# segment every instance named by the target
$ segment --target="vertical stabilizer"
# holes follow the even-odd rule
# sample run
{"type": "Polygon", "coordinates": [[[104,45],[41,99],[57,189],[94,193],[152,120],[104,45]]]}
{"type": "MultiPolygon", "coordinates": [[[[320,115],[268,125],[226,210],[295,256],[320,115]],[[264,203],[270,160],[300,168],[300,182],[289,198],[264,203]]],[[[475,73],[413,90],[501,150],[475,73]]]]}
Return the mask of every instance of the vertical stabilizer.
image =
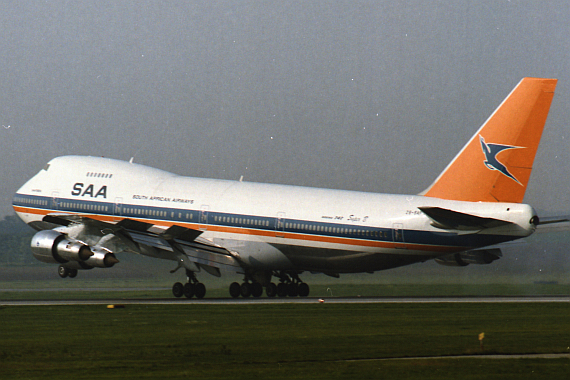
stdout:
{"type": "Polygon", "coordinates": [[[428,189],[420,195],[451,200],[499,202],[509,202],[518,203],[522,202],[531,172],[533,163],[557,83],[557,79],[523,78],[515,88],[428,189]]]}

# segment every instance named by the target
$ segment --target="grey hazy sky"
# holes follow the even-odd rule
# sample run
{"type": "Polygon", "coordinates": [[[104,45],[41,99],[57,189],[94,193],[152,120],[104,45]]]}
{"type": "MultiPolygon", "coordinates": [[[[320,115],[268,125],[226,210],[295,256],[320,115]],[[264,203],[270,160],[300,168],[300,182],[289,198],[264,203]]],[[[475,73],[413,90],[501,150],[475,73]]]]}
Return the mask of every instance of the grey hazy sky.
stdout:
{"type": "Polygon", "coordinates": [[[11,212],[11,198],[16,189],[53,157],[70,154],[93,155],[125,159],[186,175],[245,180],[392,193],[416,194],[428,186],[523,76],[555,77],[560,79],[525,201],[540,209],[556,213],[569,210],[570,134],[567,125],[570,97],[570,3],[566,1],[313,1],[45,1],[3,1],[0,16],[0,136],[1,167],[0,216],[11,212]]]}

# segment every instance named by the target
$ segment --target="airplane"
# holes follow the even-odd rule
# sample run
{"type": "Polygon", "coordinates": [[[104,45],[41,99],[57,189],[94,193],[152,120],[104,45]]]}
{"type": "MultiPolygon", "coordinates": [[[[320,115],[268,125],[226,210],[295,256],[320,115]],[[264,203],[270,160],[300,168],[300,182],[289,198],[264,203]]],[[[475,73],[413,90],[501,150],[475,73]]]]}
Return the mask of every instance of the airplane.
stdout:
{"type": "Polygon", "coordinates": [[[172,261],[186,272],[186,283],[176,282],[171,289],[174,297],[203,298],[207,288],[196,276],[204,272],[218,277],[227,272],[243,275],[243,283],[232,282],[228,290],[232,297],[261,297],[264,289],[268,297],[309,296],[309,285],[299,277],[304,273],[321,273],[335,277],[348,273],[374,272],[434,259],[439,264],[451,266],[489,264],[502,256],[499,244],[532,235],[541,221],[532,206],[522,203],[536,153],[557,83],[557,79],[523,78],[431,185],[422,193],[414,195],[397,195],[236,181],[185,177],[128,161],[88,156],[65,156],[54,158],[14,194],[13,207],[19,217],[38,232],[32,238],[31,249],[35,258],[43,262],[57,264],[59,276],[73,278],[82,270],[114,267],[121,255],[133,253],[172,261]]]}

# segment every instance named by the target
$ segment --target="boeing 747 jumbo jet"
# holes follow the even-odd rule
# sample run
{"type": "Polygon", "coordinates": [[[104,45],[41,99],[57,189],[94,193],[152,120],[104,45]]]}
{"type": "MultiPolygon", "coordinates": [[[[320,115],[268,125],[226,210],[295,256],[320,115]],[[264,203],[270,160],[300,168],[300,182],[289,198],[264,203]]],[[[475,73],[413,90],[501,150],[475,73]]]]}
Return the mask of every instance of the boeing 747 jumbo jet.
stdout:
{"type": "Polygon", "coordinates": [[[121,255],[135,253],[173,261],[173,265],[186,271],[186,283],[176,282],[172,289],[174,297],[204,297],[207,289],[196,277],[203,272],[216,276],[228,271],[244,275],[244,283],[233,282],[228,289],[232,297],[261,296],[265,287],[267,296],[308,296],[310,287],[298,277],[304,272],[321,273],[336,277],[343,273],[372,272],[432,260],[444,265],[488,264],[501,257],[500,243],[528,236],[535,231],[540,220],[531,206],[522,203],[537,149],[557,83],[555,79],[524,78],[431,185],[419,195],[395,195],[185,177],[134,163],[99,157],[65,156],[52,159],[43,169],[18,190],[13,199],[13,207],[20,218],[38,231],[32,239],[31,250],[38,260],[59,265],[60,277],[75,277],[79,270],[114,267],[121,255]]]}

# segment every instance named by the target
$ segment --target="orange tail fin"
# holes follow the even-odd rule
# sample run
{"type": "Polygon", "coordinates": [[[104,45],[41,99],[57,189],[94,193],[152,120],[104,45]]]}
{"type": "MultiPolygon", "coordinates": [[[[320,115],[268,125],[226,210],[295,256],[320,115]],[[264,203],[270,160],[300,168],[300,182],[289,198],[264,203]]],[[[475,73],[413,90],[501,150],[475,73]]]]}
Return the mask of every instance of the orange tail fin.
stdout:
{"type": "Polygon", "coordinates": [[[523,78],[515,88],[428,189],[420,195],[451,200],[521,203],[523,199],[532,168],[533,163],[557,83],[557,79],[523,78]]]}

